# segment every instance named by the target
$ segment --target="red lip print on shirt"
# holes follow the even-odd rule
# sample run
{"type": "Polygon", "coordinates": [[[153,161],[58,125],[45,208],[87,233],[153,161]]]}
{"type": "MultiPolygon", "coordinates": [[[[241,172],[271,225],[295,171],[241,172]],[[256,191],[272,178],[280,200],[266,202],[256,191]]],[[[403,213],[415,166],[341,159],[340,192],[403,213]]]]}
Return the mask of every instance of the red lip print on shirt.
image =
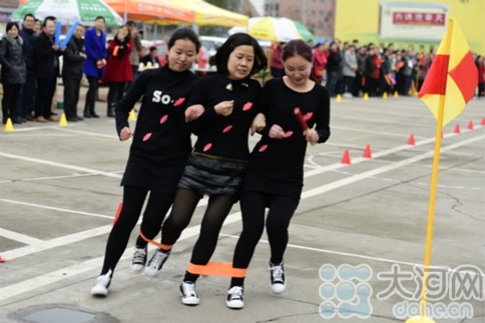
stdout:
{"type": "Polygon", "coordinates": [[[304,115],[303,116],[304,121],[307,122],[312,118],[313,114],[312,112],[309,112],[304,115]]]}
{"type": "Polygon", "coordinates": [[[182,98],[178,98],[174,103],[173,106],[176,107],[182,105],[185,100],[185,98],[184,97],[180,97],[182,98]]]}
{"type": "Polygon", "coordinates": [[[163,115],[165,116],[162,116],[160,120],[160,124],[162,124],[166,122],[168,118],[168,115],[163,115]]]}
{"type": "Polygon", "coordinates": [[[253,104],[252,102],[249,102],[245,103],[242,109],[243,111],[247,111],[251,109],[253,104]]]}
{"type": "Polygon", "coordinates": [[[232,128],[234,126],[231,125],[226,126],[223,130],[223,133],[225,133],[229,132],[232,128]]]}
{"type": "Polygon", "coordinates": [[[258,152],[264,152],[267,148],[269,146],[265,145],[262,145],[258,150],[258,152]]]}
{"type": "Polygon", "coordinates": [[[204,146],[203,151],[205,152],[211,149],[212,145],[212,143],[209,143],[204,146]]]}
{"type": "Polygon", "coordinates": [[[152,133],[147,133],[143,138],[143,139],[141,140],[146,141],[151,137],[152,133]]]}
{"type": "Polygon", "coordinates": [[[288,138],[292,136],[293,135],[293,131],[286,131],[284,134],[284,138],[288,138]]]}

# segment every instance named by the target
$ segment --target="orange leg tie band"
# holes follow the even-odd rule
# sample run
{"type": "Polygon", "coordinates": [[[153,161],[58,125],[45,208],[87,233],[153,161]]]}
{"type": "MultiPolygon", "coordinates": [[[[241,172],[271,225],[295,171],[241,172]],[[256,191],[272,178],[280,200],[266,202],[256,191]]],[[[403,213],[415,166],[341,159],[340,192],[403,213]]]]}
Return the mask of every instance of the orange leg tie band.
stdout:
{"type": "Polygon", "coordinates": [[[224,276],[238,278],[244,278],[246,275],[247,269],[243,268],[233,268],[231,263],[214,262],[210,262],[206,265],[197,265],[190,262],[187,271],[193,274],[205,275],[218,276],[224,276]]]}
{"type": "Polygon", "coordinates": [[[151,240],[144,236],[141,230],[139,230],[139,234],[141,238],[147,242],[152,244],[156,246],[164,251],[168,251],[172,249],[173,245],[167,245],[160,243],[157,242],[153,240],[151,240]]]}

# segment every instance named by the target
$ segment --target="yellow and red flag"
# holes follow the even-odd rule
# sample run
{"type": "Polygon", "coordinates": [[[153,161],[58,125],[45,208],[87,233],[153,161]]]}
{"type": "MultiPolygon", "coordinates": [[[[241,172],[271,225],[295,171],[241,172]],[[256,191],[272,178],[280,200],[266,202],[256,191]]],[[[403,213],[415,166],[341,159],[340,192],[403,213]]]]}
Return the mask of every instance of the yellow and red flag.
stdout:
{"type": "Polygon", "coordinates": [[[456,117],[473,97],[478,83],[478,72],[473,57],[463,33],[458,24],[453,18],[449,18],[448,23],[447,30],[422,86],[419,92],[418,96],[428,107],[438,120],[438,112],[440,108],[440,101],[444,102],[443,113],[443,122],[441,126],[444,126],[456,117]]]}

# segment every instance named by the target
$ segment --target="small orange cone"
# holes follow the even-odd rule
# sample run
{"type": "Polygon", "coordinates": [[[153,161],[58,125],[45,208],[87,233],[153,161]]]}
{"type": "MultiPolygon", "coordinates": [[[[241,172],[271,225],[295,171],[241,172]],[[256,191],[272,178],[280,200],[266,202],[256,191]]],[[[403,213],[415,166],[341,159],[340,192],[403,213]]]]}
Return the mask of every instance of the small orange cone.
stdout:
{"type": "Polygon", "coordinates": [[[483,117],[481,123],[482,126],[485,126],[485,117],[483,117]]]}
{"type": "Polygon", "coordinates": [[[410,145],[415,145],[415,139],[413,134],[411,134],[408,140],[407,144],[410,145]]]}
{"type": "Polygon", "coordinates": [[[341,161],[342,164],[351,164],[350,160],[349,151],[347,150],[345,150],[341,161]]]}
{"type": "Polygon", "coordinates": [[[343,97],[339,94],[337,94],[336,97],[336,102],[341,102],[342,98],[343,97]]]}
{"type": "Polygon", "coordinates": [[[116,213],[114,219],[112,223],[112,226],[114,226],[118,219],[122,209],[123,204],[124,203],[120,202],[116,211],[116,213]]]}
{"type": "Polygon", "coordinates": [[[366,145],[366,147],[362,156],[364,158],[372,158],[371,153],[370,145],[366,145]]]}
{"type": "Polygon", "coordinates": [[[461,132],[459,124],[456,124],[455,128],[454,129],[454,133],[456,134],[460,134],[461,132]]]}
{"type": "Polygon", "coordinates": [[[0,254],[0,263],[2,263],[6,261],[0,254]]]}
{"type": "Polygon", "coordinates": [[[470,120],[468,124],[467,129],[472,130],[474,129],[474,126],[472,121],[470,120]]]}

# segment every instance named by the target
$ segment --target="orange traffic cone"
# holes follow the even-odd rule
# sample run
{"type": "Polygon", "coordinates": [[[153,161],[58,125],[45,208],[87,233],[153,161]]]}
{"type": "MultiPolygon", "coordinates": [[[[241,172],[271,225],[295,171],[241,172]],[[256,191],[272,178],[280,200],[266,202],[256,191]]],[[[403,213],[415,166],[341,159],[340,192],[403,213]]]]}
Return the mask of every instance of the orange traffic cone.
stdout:
{"type": "Polygon", "coordinates": [[[122,209],[123,204],[124,203],[120,202],[116,211],[116,213],[114,219],[112,223],[112,226],[114,226],[118,219],[122,209]]]}
{"type": "Polygon", "coordinates": [[[410,145],[415,145],[415,139],[413,134],[411,134],[408,140],[407,144],[410,145]]]}
{"type": "Polygon", "coordinates": [[[364,158],[372,158],[371,156],[371,152],[370,145],[367,145],[362,156],[364,158]]]}
{"type": "Polygon", "coordinates": [[[485,126],[485,117],[483,117],[481,123],[482,126],[485,126]]]}
{"type": "Polygon", "coordinates": [[[347,150],[345,150],[341,161],[342,164],[351,164],[350,160],[349,151],[347,150]]]}
{"type": "Polygon", "coordinates": [[[474,126],[472,121],[470,120],[468,124],[467,129],[472,130],[474,129],[474,126]]]}
{"type": "Polygon", "coordinates": [[[0,263],[2,263],[6,261],[0,254],[0,263]]]}
{"type": "Polygon", "coordinates": [[[461,132],[459,124],[456,124],[455,128],[454,129],[454,133],[456,134],[460,134],[461,132]]]}

